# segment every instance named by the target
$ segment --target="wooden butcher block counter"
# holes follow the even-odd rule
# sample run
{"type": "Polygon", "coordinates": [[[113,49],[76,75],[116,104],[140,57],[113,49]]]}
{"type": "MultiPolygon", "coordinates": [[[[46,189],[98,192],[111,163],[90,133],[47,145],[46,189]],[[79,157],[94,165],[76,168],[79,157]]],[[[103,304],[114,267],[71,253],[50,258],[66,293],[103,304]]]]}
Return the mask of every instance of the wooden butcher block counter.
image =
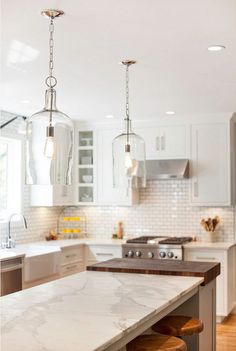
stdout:
{"type": "Polygon", "coordinates": [[[87,270],[92,271],[100,271],[130,273],[165,275],[181,276],[202,277],[205,279],[202,285],[206,285],[217,277],[220,273],[220,263],[202,262],[181,261],[173,260],[159,260],[141,259],[117,258],[97,263],[93,265],[87,266],[87,270]]]}

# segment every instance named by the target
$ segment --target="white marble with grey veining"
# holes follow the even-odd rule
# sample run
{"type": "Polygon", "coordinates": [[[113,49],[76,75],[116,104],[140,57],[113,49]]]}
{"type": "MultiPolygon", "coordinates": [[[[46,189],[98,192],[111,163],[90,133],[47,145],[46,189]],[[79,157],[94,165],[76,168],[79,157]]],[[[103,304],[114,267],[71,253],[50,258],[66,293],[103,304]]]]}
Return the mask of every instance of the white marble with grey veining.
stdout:
{"type": "Polygon", "coordinates": [[[83,272],[77,274],[13,294],[1,298],[2,312],[1,335],[2,351],[81,351],[104,350],[118,340],[125,336],[127,332],[138,327],[146,320],[156,315],[181,297],[201,284],[203,278],[191,277],[165,276],[119,273],[97,272],[83,272]]]}

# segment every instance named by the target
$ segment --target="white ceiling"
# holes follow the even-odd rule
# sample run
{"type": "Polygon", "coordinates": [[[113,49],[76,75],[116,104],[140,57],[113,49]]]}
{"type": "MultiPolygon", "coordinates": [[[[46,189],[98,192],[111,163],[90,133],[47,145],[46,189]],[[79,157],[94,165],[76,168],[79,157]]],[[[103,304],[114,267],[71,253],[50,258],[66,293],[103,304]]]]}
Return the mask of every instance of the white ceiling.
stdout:
{"type": "Polygon", "coordinates": [[[55,20],[55,74],[58,79],[58,108],[67,113],[74,119],[95,119],[104,120],[106,115],[113,115],[117,118],[122,118],[124,110],[124,67],[118,64],[120,60],[129,58],[138,60],[138,64],[131,68],[131,118],[136,119],[154,119],[164,115],[166,110],[175,110],[177,116],[201,113],[219,113],[236,111],[236,0],[86,0],[63,0],[59,1],[31,0],[2,0],[2,66],[3,88],[1,95],[1,107],[5,110],[29,115],[42,108],[44,101],[44,80],[47,75],[48,65],[48,21],[40,15],[41,10],[47,8],[59,8],[65,11],[65,17],[55,20]],[[219,43],[227,48],[221,52],[208,52],[207,46],[219,43]],[[28,99],[29,103],[21,102],[28,99]]]}

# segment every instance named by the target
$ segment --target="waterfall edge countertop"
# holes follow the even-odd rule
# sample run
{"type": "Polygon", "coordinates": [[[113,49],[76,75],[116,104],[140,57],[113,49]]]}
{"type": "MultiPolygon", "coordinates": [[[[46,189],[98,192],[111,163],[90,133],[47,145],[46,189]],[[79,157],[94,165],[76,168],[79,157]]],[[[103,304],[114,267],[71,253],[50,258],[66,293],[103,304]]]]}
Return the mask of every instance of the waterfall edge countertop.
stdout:
{"type": "Polygon", "coordinates": [[[1,341],[2,351],[17,351],[21,350],[28,351],[64,351],[65,347],[71,351],[94,351],[109,350],[115,343],[125,339],[133,331],[142,326],[148,321],[158,317],[161,313],[181,299],[198,289],[204,278],[191,277],[169,276],[100,272],[83,272],[29,289],[24,290],[1,298],[2,306],[1,341]]]}
{"type": "Polygon", "coordinates": [[[147,259],[124,258],[120,259],[116,258],[101,262],[100,262],[86,267],[88,271],[98,271],[128,273],[153,274],[162,275],[204,277],[203,285],[207,284],[216,278],[220,273],[220,263],[204,262],[199,262],[175,260],[165,260],[157,259],[153,260],[147,259]]]}

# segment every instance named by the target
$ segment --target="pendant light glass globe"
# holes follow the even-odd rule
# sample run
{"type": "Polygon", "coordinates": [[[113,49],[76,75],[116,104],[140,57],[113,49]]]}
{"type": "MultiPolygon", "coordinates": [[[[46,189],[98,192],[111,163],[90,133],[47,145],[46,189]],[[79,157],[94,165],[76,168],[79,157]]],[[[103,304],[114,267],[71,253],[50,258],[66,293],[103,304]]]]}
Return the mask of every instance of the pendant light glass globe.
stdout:
{"type": "Polygon", "coordinates": [[[34,114],[28,119],[27,126],[27,138],[26,145],[27,149],[26,168],[26,184],[47,185],[70,185],[72,181],[71,177],[73,148],[73,122],[67,115],[56,109],[56,92],[53,88],[46,91],[46,103],[44,109],[34,114]]]}
{"type": "MultiPolygon", "coordinates": [[[[113,141],[112,147],[113,157],[113,184],[115,188],[138,188],[146,186],[146,177],[145,154],[145,143],[143,139],[138,135],[132,132],[130,125],[128,135],[126,130],[121,134],[116,137],[113,141]]],[[[129,120],[128,122],[130,124],[132,123],[129,120]]]]}
{"type": "Polygon", "coordinates": [[[131,60],[121,61],[126,67],[126,109],[125,128],[124,132],[116,137],[113,141],[112,147],[113,161],[113,186],[116,188],[135,188],[146,187],[146,165],[145,144],[143,139],[132,131],[131,122],[129,115],[129,66],[137,62],[131,60]]]}
{"type": "Polygon", "coordinates": [[[54,18],[62,16],[64,11],[50,9],[42,11],[42,15],[50,19],[49,32],[49,75],[46,79],[46,84],[48,88],[45,95],[45,107],[40,111],[32,115],[27,122],[26,137],[26,184],[41,185],[70,185],[72,182],[72,167],[73,145],[73,122],[67,115],[57,109],[56,104],[56,92],[54,88],[57,84],[57,80],[53,75],[54,62],[53,57],[54,41],[53,37],[54,29],[54,18]]]}

